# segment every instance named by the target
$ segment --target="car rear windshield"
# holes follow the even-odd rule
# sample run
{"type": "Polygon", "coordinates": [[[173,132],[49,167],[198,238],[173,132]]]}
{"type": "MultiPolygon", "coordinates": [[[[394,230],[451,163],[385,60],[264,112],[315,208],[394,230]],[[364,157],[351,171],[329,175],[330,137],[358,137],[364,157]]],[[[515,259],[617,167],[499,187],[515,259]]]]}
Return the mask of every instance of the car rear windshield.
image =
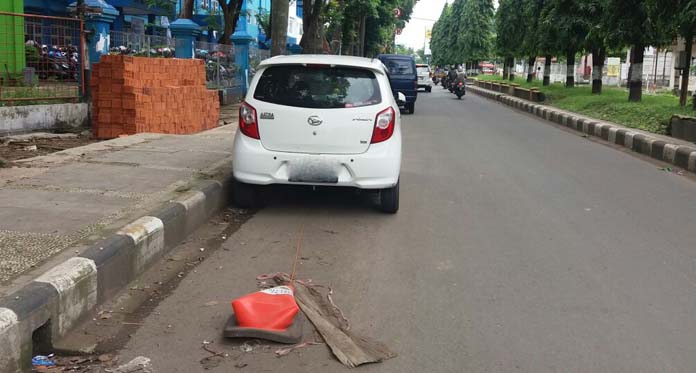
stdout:
{"type": "Polygon", "coordinates": [[[312,66],[294,65],[271,66],[264,70],[254,92],[254,99],[280,105],[308,108],[346,108],[359,107],[379,104],[382,100],[377,78],[373,72],[365,69],[348,67],[312,66]]]}
{"type": "Polygon", "coordinates": [[[397,59],[386,59],[383,63],[387,66],[390,75],[411,75],[415,74],[413,67],[413,61],[406,59],[399,58],[397,59]]]}
{"type": "Polygon", "coordinates": [[[430,69],[428,67],[422,66],[424,67],[417,67],[417,70],[419,74],[428,73],[430,72],[430,69]]]}

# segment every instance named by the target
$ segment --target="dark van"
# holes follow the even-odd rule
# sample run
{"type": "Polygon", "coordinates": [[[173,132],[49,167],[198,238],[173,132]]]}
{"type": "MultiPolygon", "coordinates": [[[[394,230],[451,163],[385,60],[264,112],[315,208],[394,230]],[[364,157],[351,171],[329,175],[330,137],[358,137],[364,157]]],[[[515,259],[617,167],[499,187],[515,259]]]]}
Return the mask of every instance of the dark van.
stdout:
{"type": "Polygon", "coordinates": [[[405,108],[409,113],[413,114],[415,110],[415,103],[417,96],[417,73],[415,60],[412,56],[400,55],[392,55],[382,54],[377,57],[387,67],[391,86],[395,98],[398,92],[402,92],[406,97],[405,108]]]}

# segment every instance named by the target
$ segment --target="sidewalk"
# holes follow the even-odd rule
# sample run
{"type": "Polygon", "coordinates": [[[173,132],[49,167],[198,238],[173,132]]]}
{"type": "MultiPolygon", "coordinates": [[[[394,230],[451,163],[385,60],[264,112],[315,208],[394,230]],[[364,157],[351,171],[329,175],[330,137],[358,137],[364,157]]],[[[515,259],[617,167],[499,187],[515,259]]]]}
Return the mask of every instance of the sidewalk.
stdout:
{"type": "Polygon", "coordinates": [[[227,125],[194,135],[140,134],[66,150],[49,155],[15,162],[21,167],[0,170],[0,296],[8,294],[46,270],[79,253],[93,243],[108,236],[130,222],[182,194],[198,181],[209,178],[220,172],[231,172],[231,155],[236,118],[235,108],[228,107],[222,113],[220,122],[227,125]]]}

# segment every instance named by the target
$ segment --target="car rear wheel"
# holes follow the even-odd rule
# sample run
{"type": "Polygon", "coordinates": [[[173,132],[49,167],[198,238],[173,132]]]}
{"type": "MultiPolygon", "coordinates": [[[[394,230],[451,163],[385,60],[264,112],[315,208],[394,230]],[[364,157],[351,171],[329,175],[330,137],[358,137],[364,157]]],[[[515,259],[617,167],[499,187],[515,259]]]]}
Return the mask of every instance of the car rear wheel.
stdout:
{"type": "Polygon", "coordinates": [[[432,89],[433,88],[429,86],[425,88],[426,92],[430,93],[432,89]]]}
{"type": "Polygon", "coordinates": [[[248,209],[249,208],[253,208],[257,206],[259,200],[257,187],[253,185],[235,181],[233,188],[233,202],[236,207],[248,209]]]}
{"type": "Polygon", "coordinates": [[[385,213],[394,214],[399,210],[399,187],[400,183],[398,180],[397,183],[394,187],[382,189],[380,192],[380,210],[385,213]]]}
{"type": "Polygon", "coordinates": [[[415,110],[415,103],[416,102],[406,103],[405,107],[409,114],[414,114],[415,110]]]}

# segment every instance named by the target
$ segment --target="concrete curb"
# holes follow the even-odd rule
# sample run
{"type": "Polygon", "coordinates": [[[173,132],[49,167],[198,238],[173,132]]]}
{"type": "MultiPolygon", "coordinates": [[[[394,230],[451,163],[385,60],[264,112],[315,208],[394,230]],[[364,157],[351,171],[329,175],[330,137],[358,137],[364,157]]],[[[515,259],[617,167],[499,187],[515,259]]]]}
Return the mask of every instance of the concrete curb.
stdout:
{"type": "Polygon", "coordinates": [[[31,358],[34,351],[52,346],[53,342],[66,334],[79,321],[90,315],[98,305],[108,300],[145,270],[166,252],[175,246],[225,205],[231,192],[231,169],[214,180],[207,180],[175,200],[169,202],[153,213],[135,220],[107,238],[89,247],[78,256],[71,258],[47,271],[32,282],[0,300],[0,372],[24,372],[31,370],[31,358]]]}
{"type": "Polygon", "coordinates": [[[569,128],[587,135],[597,137],[614,144],[625,147],[630,150],[650,157],[657,160],[666,162],[689,171],[696,173],[696,146],[687,146],[676,143],[670,143],[661,138],[651,136],[614,123],[600,121],[573,113],[568,113],[556,108],[535,103],[526,100],[473,86],[468,86],[468,90],[478,95],[494,100],[544,119],[569,128]]]}

